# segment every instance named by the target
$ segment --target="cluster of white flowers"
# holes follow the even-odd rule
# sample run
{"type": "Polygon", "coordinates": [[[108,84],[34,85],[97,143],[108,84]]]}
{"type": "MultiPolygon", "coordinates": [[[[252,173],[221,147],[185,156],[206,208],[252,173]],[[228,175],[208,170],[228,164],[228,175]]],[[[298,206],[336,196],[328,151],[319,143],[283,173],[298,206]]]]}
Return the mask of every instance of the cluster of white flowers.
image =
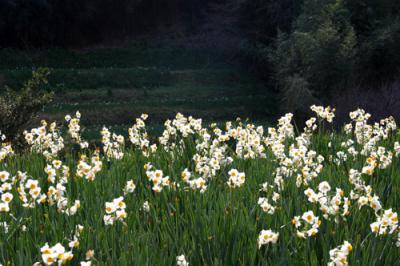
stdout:
{"type": "MultiPolygon", "coordinates": [[[[276,192],[273,192],[272,195],[272,200],[275,205],[272,205],[269,201],[267,197],[259,197],[258,200],[257,204],[261,207],[263,211],[269,214],[274,214],[276,209],[276,205],[278,202],[280,198],[280,194],[276,192]]],[[[262,188],[261,191],[268,192],[268,187],[274,188],[273,187],[275,186],[268,185],[267,181],[266,183],[262,184],[262,188]]]]}
{"type": "Polygon", "coordinates": [[[269,203],[268,198],[263,197],[259,197],[258,202],[258,204],[262,209],[265,212],[272,215],[273,213],[274,215],[275,211],[276,207],[269,203]]]}
{"type": "Polygon", "coordinates": [[[383,210],[382,205],[378,196],[372,194],[372,187],[365,184],[364,180],[361,179],[361,174],[358,170],[351,169],[349,175],[349,181],[354,187],[350,195],[352,199],[356,199],[359,207],[368,206],[374,210],[377,220],[370,224],[371,231],[376,235],[395,235],[397,232],[397,242],[400,247],[400,228],[398,225],[398,217],[397,213],[392,211],[392,209],[383,210]]]}
{"type": "Polygon", "coordinates": [[[321,222],[318,217],[314,215],[313,211],[307,211],[300,217],[301,216],[296,216],[292,219],[292,223],[295,227],[297,229],[296,233],[297,237],[301,238],[305,238],[314,236],[318,233],[321,222]],[[299,228],[303,225],[302,221],[304,221],[304,226],[300,232],[299,228]]]}
{"type": "Polygon", "coordinates": [[[196,154],[194,154],[193,159],[195,163],[195,173],[199,174],[203,179],[207,180],[216,176],[217,172],[222,168],[232,163],[233,159],[227,155],[227,151],[228,147],[225,142],[229,140],[228,134],[223,133],[216,125],[212,125],[213,130],[211,134],[206,129],[202,129],[199,133],[199,138],[196,142],[196,154]]]}
{"type": "Polygon", "coordinates": [[[37,204],[43,204],[45,203],[47,198],[45,193],[41,194],[41,188],[39,185],[39,181],[28,177],[26,173],[18,172],[16,178],[19,182],[17,189],[17,191],[19,195],[20,200],[23,202],[22,206],[26,208],[35,208],[37,204]]]}
{"type": "Polygon", "coordinates": [[[51,247],[46,242],[45,245],[40,249],[43,263],[46,265],[53,265],[51,264],[63,265],[72,260],[73,258],[72,250],[68,251],[66,251],[65,247],[60,243],[58,243],[51,247]]]}
{"type": "Polygon", "coordinates": [[[322,181],[318,186],[318,193],[313,190],[314,189],[309,188],[304,191],[304,193],[307,197],[309,202],[319,204],[324,218],[329,220],[331,216],[335,218],[335,222],[339,223],[339,216],[345,217],[350,214],[349,210],[351,203],[348,197],[344,197],[344,192],[341,188],[336,188],[336,193],[330,196],[331,187],[327,181],[322,181]]]}
{"type": "Polygon", "coordinates": [[[11,156],[15,153],[14,152],[10,143],[3,143],[3,142],[6,138],[6,137],[0,130],[0,162],[2,162],[7,156],[11,156]]]}
{"type": "Polygon", "coordinates": [[[126,195],[130,193],[133,193],[135,191],[136,187],[136,186],[133,180],[128,180],[123,190],[124,195],[126,195]]]}
{"type": "Polygon", "coordinates": [[[316,125],[317,119],[314,117],[312,117],[308,119],[305,123],[306,126],[305,127],[303,131],[304,131],[304,133],[308,134],[308,135],[313,133],[317,128],[318,126],[316,125]]]}
{"type": "Polygon", "coordinates": [[[80,126],[80,121],[81,115],[79,111],[77,111],[74,118],[69,115],[67,115],[65,116],[65,120],[68,124],[68,132],[73,140],[82,148],[80,149],[88,148],[89,145],[87,141],[83,140],[80,134],[81,127],[80,126]]]}
{"type": "Polygon", "coordinates": [[[351,244],[347,241],[343,241],[345,242],[341,245],[329,251],[330,259],[329,263],[328,261],[328,266],[344,266],[348,265],[348,261],[347,258],[348,256],[351,252],[353,248],[351,244]]]}
{"type": "Polygon", "coordinates": [[[161,137],[159,137],[159,142],[163,147],[166,151],[170,151],[176,148],[182,148],[177,146],[182,146],[182,139],[179,139],[180,137],[185,138],[196,133],[200,132],[202,128],[202,119],[195,119],[191,116],[187,117],[180,113],[177,113],[175,119],[171,120],[168,120],[164,123],[165,129],[163,132],[161,137]]]}
{"type": "Polygon", "coordinates": [[[105,225],[113,225],[115,221],[123,221],[127,216],[127,214],[125,210],[126,209],[126,205],[124,201],[124,196],[123,198],[122,196],[115,199],[111,202],[106,202],[105,205],[105,211],[106,213],[103,218],[105,225]]]}
{"type": "Polygon", "coordinates": [[[358,201],[357,202],[360,209],[364,206],[368,206],[370,207],[376,212],[382,209],[382,206],[378,196],[376,195],[372,196],[370,195],[372,194],[367,192],[366,196],[362,196],[358,197],[358,201]]]}
{"type": "Polygon", "coordinates": [[[268,182],[263,182],[265,183],[261,184],[260,192],[267,194],[266,197],[259,197],[258,200],[257,204],[261,207],[263,211],[269,214],[274,214],[277,207],[277,205],[281,197],[281,195],[275,191],[274,190],[275,186],[273,185],[269,185],[268,182]],[[269,198],[267,197],[272,197],[272,202],[276,205],[273,205],[269,202],[269,198]]]}
{"type": "Polygon", "coordinates": [[[348,135],[353,134],[357,143],[362,146],[362,147],[359,153],[365,156],[369,156],[376,148],[378,142],[382,140],[386,140],[390,135],[390,133],[395,131],[397,127],[396,123],[393,117],[388,118],[380,120],[380,122],[373,125],[368,124],[368,121],[371,116],[370,114],[361,109],[355,111],[350,113],[351,122],[345,125],[345,131],[348,135]]]}
{"type": "Polygon", "coordinates": [[[79,177],[83,177],[87,180],[90,181],[94,181],[96,177],[96,174],[101,171],[102,167],[102,162],[98,153],[95,153],[91,158],[90,162],[88,162],[88,158],[84,155],[82,155],[79,162],[78,163],[76,174],[79,177]]]}
{"type": "Polygon", "coordinates": [[[355,141],[352,139],[346,139],[348,140],[342,142],[339,149],[345,149],[341,151],[338,151],[336,154],[337,158],[333,161],[338,165],[340,165],[341,162],[345,162],[346,161],[350,158],[354,161],[357,157],[359,155],[359,151],[357,149],[355,145],[355,141]]]}
{"type": "Polygon", "coordinates": [[[70,168],[64,165],[63,165],[62,161],[58,160],[54,160],[50,163],[52,164],[47,164],[44,170],[48,177],[47,180],[48,182],[53,184],[57,182],[58,181],[63,183],[67,183],[68,182],[69,172],[70,168]],[[58,180],[55,179],[58,177],[58,180]]]}
{"type": "Polygon", "coordinates": [[[262,230],[259,235],[257,240],[258,248],[261,248],[262,245],[265,245],[269,243],[275,244],[278,240],[279,236],[279,233],[275,233],[271,230],[262,230]]]}
{"type": "Polygon", "coordinates": [[[200,177],[192,179],[190,179],[192,175],[188,170],[187,167],[181,174],[182,180],[189,185],[190,188],[194,190],[198,190],[202,193],[204,193],[207,189],[207,182],[204,178],[200,177]]]}
{"type": "Polygon", "coordinates": [[[384,210],[378,195],[373,193],[373,188],[365,182],[362,175],[373,176],[377,169],[385,169],[391,165],[393,159],[393,155],[398,156],[400,149],[398,142],[394,142],[393,152],[380,145],[382,142],[387,140],[397,128],[395,120],[391,117],[382,120],[378,123],[368,124],[368,121],[371,115],[360,109],[350,113],[351,122],[345,125],[345,131],[348,136],[354,135],[355,140],[360,148],[358,150],[351,138],[341,145],[347,148],[347,153],[351,155],[355,158],[358,154],[366,157],[364,165],[361,170],[350,169],[349,174],[349,182],[353,187],[350,193],[351,200],[357,200],[357,204],[359,208],[367,206],[374,210],[377,220],[370,224],[371,230],[376,235],[397,235],[398,241],[400,241],[400,231],[398,225],[397,213],[392,211],[392,209],[384,210]]]}
{"type": "Polygon", "coordinates": [[[108,161],[112,159],[116,159],[118,160],[122,159],[124,155],[123,150],[124,145],[125,141],[123,136],[121,135],[116,135],[115,133],[111,134],[111,132],[105,127],[101,130],[103,149],[104,153],[108,161]]]}
{"type": "MultiPolygon", "coordinates": [[[[79,239],[81,234],[84,229],[84,227],[78,224],[75,228],[72,239],[69,240],[68,247],[71,249],[67,251],[65,247],[61,243],[57,243],[51,247],[47,242],[40,249],[42,261],[45,265],[50,265],[54,264],[59,265],[64,265],[69,262],[74,258],[73,250],[79,247],[80,243],[79,239]]],[[[33,265],[41,265],[40,262],[37,262],[33,265]]],[[[86,265],[91,265],[89,264],[83,264],[86,265]]]]}
{"type": "Polygon", "coordinates": [[[11,191],[12,185],[13,180],[10,180],[10,174],[6,171],[0,171],[0,185],[1,183],[0,190],[1,199],[0,204],[0,213],[3,212],[9,212],[10,210],[9,204],[10,204],[13,199],[13,194],[9,192],[11,191]]]}
{"type": "Polygon", "coordinates": [[[302,184],[307,185],[314,179],[317,177],[322,170],[323,166],[322,163],[324,159],[321,155],[317,155],[315,151],[310,150],[306,151],[302,146],[298,149],[294,148],[290,150],[290,158],[291,156],[294,168],[294,173],[296,173],[296,183],[298,187],[302,184]],[[304,152],[304,157],[301,151],[302,147],[304,152]]]}
{"type": "Polygon", "coordinates": [[[229,187],[234,188],[239,187],[243,185],[245,181],[245,174],[244,172],[240,172],[236,169],[232,169],[228,172],[229,178],[227,182],[227,183],[229,187]]]}
{"type": "MultiPolygon", "coordinates": [[[[330,155],[329,160],[331,162],[332,162],[338,166],[339,166],[343,163],[347,161],[349,157],[347,153],[343,151],[338,151],[335,155],[335,156],[330,155]]],[[[353,154],[353,159],[355,159],[355,157],[353,154]]]]}
{"type": "Polygon", "coordinates": [[[278,120],[278,128],[268,128],[268,134],[264,139],[264,143],[270,148],[279,166],[275,170],[275,178],[274,182],[278,189],[283,189],[285,179],[295,177],[296,179],[296,184],[299,188],[303,184],[306,186],[319,175],[323,168],[324,157],[309,148],[311,141],[312,133],[315,129],[315,119],[307,120],[307,126],[302,134],[295,138],[293,126],[291,123],[293,115],[291,114],[287,114],[278,120]],[[287,143],[293,142],[290,144],[284,145],[285,141],[287,143]]]}
{"type": "Polygon", "coordinates": [[[380,169],[384,169],[388,167],[391,163],[392,162],[393,154],[392,152],[388,151],[383,147],[378,147],[376,152],[374,148],[370,153],[370,158],[369,156],[366,160],[366,164],[362,169],[362,173],[364,174],[371,175],[373,174],[376,167],[380,169]]]}
{"type": "Polygon", "coordinates": [[[80,238],[82,231],[83,233],[84,228],[85,227],[79,224],[75,226],[75,231],[73,236],[72,239],[69,240],[69,242],[68,246],[71,248],[78,248],[80,244],[79,238],[80,238]]]}
{"type": "Polygon", "coordinates": [[[55,187],[51,185],[48,189],[47,194],[48,199],[47,200],[50,206],[55,205],[56,205],[59,212],[64,213],[68,215],[75,215],[80,207],[80,200],[75,200],[73,204],[71,205],[69,200],[66,196],[65,198],[66,189],[65,185],[62,183],[58,183],[55,187]]]}
{"type": "Polygon", "coordinates": [[[397,213],[392,211],[392,209],[387,209],[389,210],[384,210],[381,214],[377,214],[377,221],[373,223],[370,225],[372,232],[378,235],[381,235],[392,234],[399,229],[398,222],[398,217],[397,213]]]}
{"type": "Polygon", "coordinates": [[[309,108],[317,114],[317,116],[323,120],[325,120],[330,123],[334,122],[333,121],[335,109],[330,107],[331,106],[326,107],[313,105],[309,108]]]}
{"type": "Polygon", "coordinates": [[[264,131],[263,127],[261,126],[256,127],[256,126],[252,124],[247,124],[244,128],[241,123],[235,128],[232,127],[232,123],[228,122],[226,126],[227,133],[230,138],[236,140],[236,147],[235,151],[237,156],[240,158],[249,159],[262,158],[266,158],[265,152],[266,148],[262,143],[264,131]]]}
{"type": "Polygon", "coordinates": [[[146,175],[149,181],[151,181],[153,184],[152,190],[156,192],[160,192],[162,191],[164,187],[169,187],[171,184],[171,180],[170,182],[169,176],[164,176],[163,171],[161,170],[153,170],[153,167],[151,163],[148,163],[144,165],[144,169],[146,170],[146,175]]]}
{"type": "MultiPolygon", "coordinates": [[[[65,185],[67,182],[68,172],[65,167],[63,171],[61,171],[62,167],[57,160],[54,160],[53,163],[59,169],[56,169],[64,173],[65,175],[58,179],[56,184],[55,173],[50,175],[48,179],[51,184],[48,188],[47,193],[41,193],[42,189],[39,185],[39,181],[28,177],[26,173],[18,172],[15,177],[11,178],[9,173],[5,171],[0,172],[1,185],[0,190],[1,199],[0,204],[0,212],[7,212],[10,210],[9,205],[13,198],[13,194],[10,192],[13,184],[17,184],[17,191],[23,207],[28,208],[35,208],[37,204],[45,204],[46,202],[51,206],[56,205],[59,212],[69,215],[74,215],[80,207],[80,201],[76,199],[71,206],[69,199],[65,195],[66,189],[65,185]]],[[[48,173],[52,173],[51,169],[55,170],[51,165],[47,165],[45,169],[48,173]]]]}
{"type": "Polygon", "coordinates": [[[148,134],[146,130],[145,123],[146,119],[148,118],[148,114],[142,114],[141,117],[136,119],[136,123],[130,128],[128,129],[129,139],[133,146],[138,148],[146,158],[147,157],[151,154],[149,153],[153,153],[157,150],[157,146],[156,144],[150,145],[150,142],[148,138],[148,134]]]}
{"type": "Polygon", "coordinates": [[[30,146],[32,151],[43,154],[46,158],[46,159],[50,160],[56,157],[60,151],[64,148],[64,140],[60,134],[56,127],[56,123],[52,122],[47,130],[48,125],[46,121],[42,120],[41,122],[42,126],[40,127],[31,129],[30,132],[24,130],[24,136],[26,141],[30,146]]]}
{"type": "MultiPolygon", "coordinates": [[[[159,139],[160,145],[174,157],[174,154],[181,154],[186,148],[186,139],[194,137],[196,145],[196,152],[192,158],[195,164],[193,172],[188,169],[184,170],[182,175],[183,181],[189,185],[193,189],[197,189],[204,193],[207,187],[206,184],[210,178],[215,177],[218,171],[225,166],[229,165],[234,160],[228,154],[228,146],[226,143],[230,138],[230,133],[224,132],[214,124],[210,125],[211,132],[206,128],[202,128],[202,120],[191,117],[186,117],[179,113],[172,121],[168,120],[164,123],[165,129],[162,135],[159,139]],[[189,181],[190,176],[195,177],[189,181]]],[[[228,132],[230,125],[228,121],[227,127],[228,132]]]]}

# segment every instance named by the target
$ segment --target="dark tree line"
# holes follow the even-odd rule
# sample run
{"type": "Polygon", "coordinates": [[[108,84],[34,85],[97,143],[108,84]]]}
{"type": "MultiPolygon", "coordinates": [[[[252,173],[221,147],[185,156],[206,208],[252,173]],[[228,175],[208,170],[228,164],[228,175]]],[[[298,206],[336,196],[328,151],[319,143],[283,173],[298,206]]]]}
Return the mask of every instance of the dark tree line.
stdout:
{"type": "Polygon", "coordinates": [[[84,45],[112,39],[152,32],[161,27],[168,27],[179,24],[184,25],[188,31],[195,29],[203,15],[203,11],[211,0],[193,0],[189,1],[179,0],[89,0],[74,1],[54,0],[0,0],[0,47],[14,47],[25,48],[49,46],[63,46],[63,47],[84,45]]]}
{"type": "MultiPolygon", "coordinates": [[[[247,46],[245,50],[263,76],[268,77],[282,94],[282,98],[288,110],[292,111],[306,108],[310,102],[322,101],[329,102],[351,88],[358,88],[363,92],[382,87],[390,87],[393,94],[389,98],[397,97],[400,101],[400,94],[398,84],[400,69],[400,0],[283,0],[279,1],[269,0],[249,0],[242,2],[241,26],[248,37],[247,46]]],[[[374,100],[384,106],[380,98],[374,100]]]]}

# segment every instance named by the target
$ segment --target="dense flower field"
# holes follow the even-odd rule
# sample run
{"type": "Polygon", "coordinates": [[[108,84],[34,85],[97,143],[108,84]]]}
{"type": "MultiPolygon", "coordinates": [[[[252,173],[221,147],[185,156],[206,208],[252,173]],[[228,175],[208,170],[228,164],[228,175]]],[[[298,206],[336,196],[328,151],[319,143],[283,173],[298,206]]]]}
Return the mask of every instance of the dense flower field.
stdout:
{"type": "Polygon", "coordinates": [[[304,129],[300,130],[295,127],[290,113],[279,119],[276,127],[266,128],[241,120],[204,126],[202,120],[177,114],[175,118],[164,123],[165,129],[157,141],[151,141],[146,130],[147,115],[142,115],[129,130],[127,136],[116,135],[105,127],[101,130],[102,144],[96,149],[81,137],[80,113],[65,116],[65,125],[48,124],[44,120],[40,127],[24,132],[27,147],[31,152],[15,154],[10,143],[2,143],[0,153],[0,262],[4,265],[55,265],[68,263],[74,265],[312,265],[395,265],[399,263],[400,235],[397,211],[400,206],[400,170],[399,165],[400,139],[394,118],[386,118],[377,123],[369,123],[370,114],[360,109],[350,113],[349,121],[341,131],[328,130],[334,118],[334,109],[312,106],[315,116],[308,120],[304,129]]]}

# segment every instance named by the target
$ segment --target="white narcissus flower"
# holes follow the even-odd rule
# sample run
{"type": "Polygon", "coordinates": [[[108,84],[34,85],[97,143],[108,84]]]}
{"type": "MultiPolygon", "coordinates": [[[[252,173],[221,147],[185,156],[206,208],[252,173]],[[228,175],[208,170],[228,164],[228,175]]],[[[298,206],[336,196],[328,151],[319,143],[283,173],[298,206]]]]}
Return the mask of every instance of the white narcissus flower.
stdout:
{"type": "Polygon", "coordinates": [[[308,223],[309,224],[313,224],[316,217],[314,215],[313,211],[307,211],[309,212],[305,212],[302,217],[302,219],[308,223]]]}
{"type": "Polygon", "coordinates": [[[318,187],[318,189],[321,193],[325,194],[331,190],[331,188],[328,182],[326,181],[324,181],[320,183],[318,187]]]}
{"type": "Polygon", "coordinates": [[[105,205],[105,210],[106,214],[103,216],[103,220],[105,225],[110,225],[114,224],[115,221],[123,221],[127,216],[127,214],[125,210],[126,206],[125,202],[123,201],[124,197],[120,196],[122,197],[115,198],[112,202],[106,202],[105,205]]]}
{"type": "Polygon", "coordinates": [[[112,202],[106,202],[105,206],[105,210],[107,214],[110,214],[115,212],[116,208],[115,204],[112,202]]]}
{"type": "Polygon", "coordinates": [[[148,212],[150,211],[150,206],[148,202],[149,201],[146,201],[144,202],[142,207],[143,211],[148,212]]]}
{"type": "Polygon", "coordinates": [[[50,247],[47,242],[40,250],[42,255],[42,260],[45,265],[49,265],[56,264],[61,265],[66,263],[72,260],[73,256],[72,252],[70,251],[66,251],[62,244],[58,243],[55,245],[51,247],[50,247]]]}
{"type": "Polygon", "coordinates": [[[11,202],[13,198],[13,195],[11,193],[7,192],[1,195],[1,200],[6,203],[7,203],[7,204],[11,202]]]}
{"type": "Polygon", "coordinates": [[[185,255],[182,254],[182,255],[177,256],[176,258],[176,262],[177,266],[189,266],[189,262],[186,261],[185,255]]]}
{"type": "Polygon", "coordinates": [[[351,252],[353,248],[351,244],[347,241],[343,241],[345,242],[341,245],[329,251],[330,259],[329,263],[328,261],[328,266],[344,266],[348,265],[348,261],[347,258],[348,256],[351,252]]]}
{"type": "Polygon", "coordinates": [[[0,171],[0,181],[3,182],[7,181],[9,178],[10,174],[6,171],[0,171]]]}
{"type": "Polygon", "coordinates": [[[0,213],[3,212],[8,212],[10,211],[9,204],[5,202],[0,202],[0,213]]]}
{"type": "Polygon", "coordinates": [[[136,187],[136,185],[135,185],[133,180],[128,180],[124,189],[123,190],[123,191],[125,195],[129,193],[133,193],[135,191],[136,187]]]}
{"type": "Polygon", "coordinates": [[[275,233],[271,230],[262,230],[259,235],[257,243],[258,244],[258,248],[261,248],[261,246],[270,243],[274,244],[277,242],[279,235],[279,233],[275,233]]]}
{"type": "Polygon", "coordinates": [[[239,171],[235,169],[231,169],[228,173],[229,174],[229,178],[227,182],[228,186],[232,188],[234,188],[239,187],[243,185],[245,181],[245,173],[241,172],[237,172],[239,171]]]}

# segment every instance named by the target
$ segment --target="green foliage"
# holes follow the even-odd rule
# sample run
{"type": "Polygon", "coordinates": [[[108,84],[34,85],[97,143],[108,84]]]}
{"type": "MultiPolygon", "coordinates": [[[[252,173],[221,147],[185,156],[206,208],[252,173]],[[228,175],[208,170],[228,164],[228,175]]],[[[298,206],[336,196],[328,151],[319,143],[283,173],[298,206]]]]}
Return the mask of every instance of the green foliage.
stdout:
{"type": "Polygon", "coordinates": [[[360,46],[357,64],[357,73],[361,80],[362,79],[364,84],[382,85],[380,84],[390,82],[398,78],[400,61],[399,45],[400,41],[400,19],[395,20],[379,26],[369,33],[360,46]]]}
{"type": "Polygon", "coordinates": [[[62,49],[48,49],[32,51],[8,50],[0,51],[0,82],[14,88],[22,87],[24,81],[30,78],[32,66],[41,65],[51,69],[51,74],[48,78],[51,89],[55,93],[53,101],[45,107],[36,120],[43,119],[54,121],[63,121],[66,114],[71,114],[78,110],[83,114],[83,121],[88,127],[84,133],[87,138],[92,139],[99,134],[101,127],[105,125],[126,129],[131,124],[133,116],[138,116],[142,113],[148,113],[152,118],[152,124],[158,133],[165,119],[170,118],[178,112],[199,117],[205,117],[206,121],[252,117],[263,124],[272,122],[277,114],[276,93],[265,93],[263,82],[256,78],[251,71],[244,70],[238,63],[213,50],[203,49],[155,48],[133,45],[123,48],[94,48],[86,52],[81,52],[62,49]]]}
{"type": "Polygon", "coordinates": [[[307,106],[311,106],[315,101],[315,99],[312,94],[309,88],[309,83],[303,78],[296,74],[293,76],[288,77],[283,81],[282,98],[284,107],[287,111],[303,113],[306,113],[308,110],[307,106]]]}
{"type": "Polygon", "coordinates": [[[240,26],[244,31],[252,40],[256,40],[259,42],[271,42],[271,39],[276,37],[278,30],[285,32],[290,32],[292,28],[292,24],[299,13],[301,5],[303,1],[285,0],[278,1],[268,0],[248,0],[240,2],[240,26]]]}
{"type": "Polygon", "coordinates": [[[280,1],[266,0],[246,0],[239,3],[239,27],[246,38],[243,42],[240,51],[241,56],[246,60],[246,65],[251,65],[258,75],[264,79],[268,80],[274,71],[274,67],[271,63],[270,54],[277,36],[281,33],[290,33],[292,29],[293,23],[296,18],[299,14],[301,5],[303,1],[284,0],[280,1]]]}
{"type": "MultiPolygon", "coordinates": [[[[242,5],[242,28],[250,40],[244,50],[246,57],[252,58],[252,63],[256,65],[263,77],[272,77],[275,84],[283,94],[284,109],[294,111],[299,108],[289,103],[297,100],[288,101],[288,96],[295,95],[292,81],[296,80],[300,82],[298,86],[302,94],[307,90],[307,94],[327,103],[336,95],[353,87],[361,86],[367,89],[378,87],[382,84],[396,81],[399,75],[400,55],[400,2],[395,0],[385,0],[381,1],[369,0],[314,0],[294,1],[287,0],[283,1],[244,1],[242,5]]],[[[298,106],[307,105],[299,101],[298,106]]]]}
{"type": "Polygon", "coordinates": [[[5,93],[0,96],[0,113],[2,114],[0,118],[0,127],[5,135],[9,138],[13,140],[17,139],[27,123],[48,103],[52,100],[52,94],[44,90],[44,86],[48,83],[47,78],[50,72],[48,68],[40,68],[32,72],[32,78],[26,82],[20,90],[13,90],[7,87],[5,93]]]}
{"type": "Polygon", "coordinates": [[[351,18],[352,24],[357,32],[359,37],[366,40],[371,36],[373,31],[385,25],[388,25],[398,20],[400,9],[400,2],[395,0],[383,0],[379,1],[373,0],[345,0],[345,5],[351,14],[351,18]]]}
{"type": "Polygon", "coordinates": [[[306,0],[303,7],[303,12],[296,21],[294,31],[289,35],[279,35],[277,39],[277,45],[275,50],[272,55],[272,61],[274,64],[278,83],[283,90],[287,87],[281,84],[286,82],[287,78],[297,74],[309,83],[309,89],[313,95],[319,97],[323,96],[328,97],[334,92],[337,93],[340,89],[345,87],[346,82],[350,79],[353,71],[354,57],[356,53],[356,36],[354,30],[349,21],[349,16],[341,0],[332,0],[320,1],[306,0]]]}

